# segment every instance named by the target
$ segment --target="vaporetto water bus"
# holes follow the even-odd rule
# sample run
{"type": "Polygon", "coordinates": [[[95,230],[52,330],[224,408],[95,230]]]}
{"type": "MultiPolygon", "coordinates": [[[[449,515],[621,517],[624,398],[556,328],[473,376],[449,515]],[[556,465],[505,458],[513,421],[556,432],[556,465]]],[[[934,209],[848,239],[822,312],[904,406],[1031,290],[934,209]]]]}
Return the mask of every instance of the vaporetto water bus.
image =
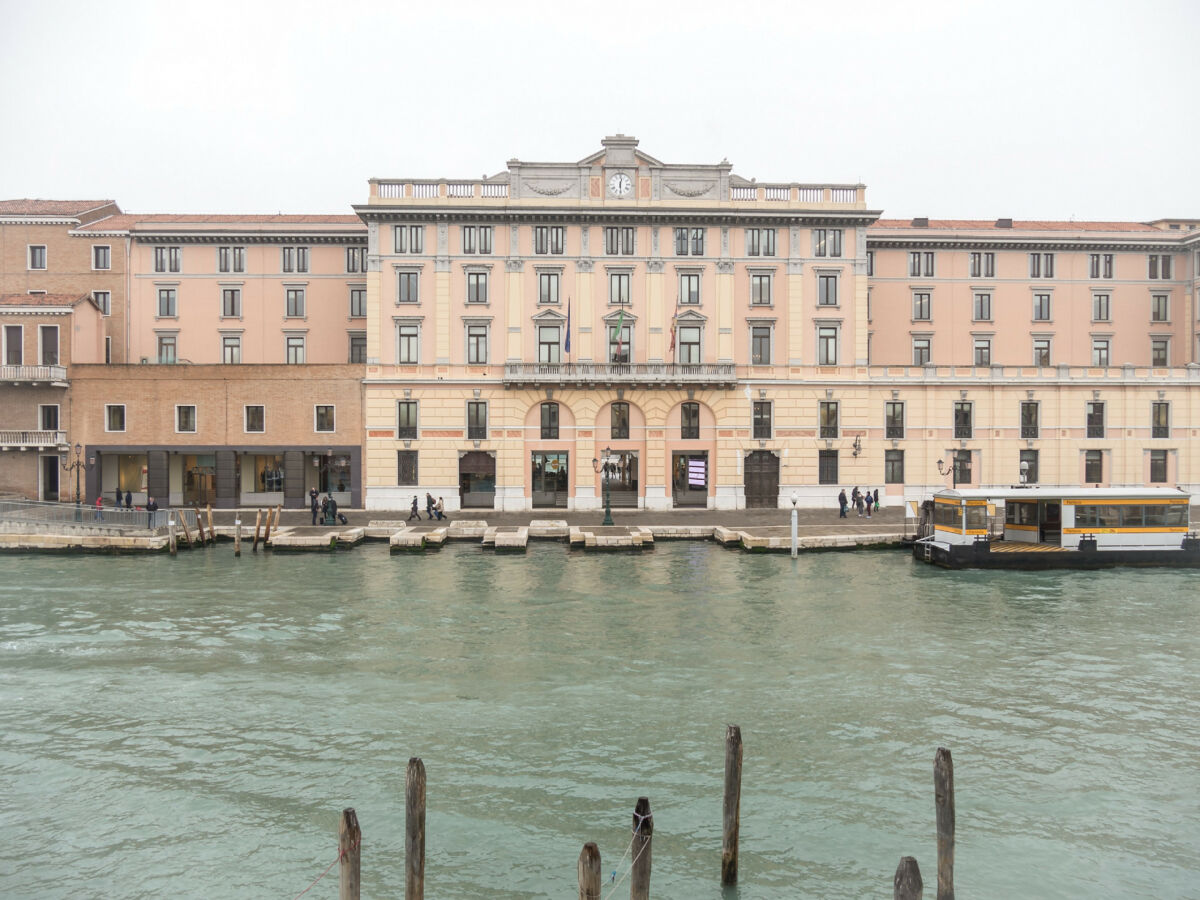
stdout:
{"type": "Polygon", "coordinates": [[[1074,488],[1016,487],[1005,489],[957,489],[935,493],[923,535],[912,544],[915,559],[948,568],[1101,568],[1115,566],[1200,566],[1200,537],[1189,526],[1190,493],[1174,488],[1074,488]]]}

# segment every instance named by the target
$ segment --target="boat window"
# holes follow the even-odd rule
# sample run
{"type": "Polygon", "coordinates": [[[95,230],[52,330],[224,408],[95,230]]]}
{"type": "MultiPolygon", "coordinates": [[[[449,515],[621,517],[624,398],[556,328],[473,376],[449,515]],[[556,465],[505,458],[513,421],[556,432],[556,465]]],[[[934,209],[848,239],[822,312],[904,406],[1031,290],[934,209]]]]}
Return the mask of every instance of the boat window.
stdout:
{"type": "Polygon", "coordinates": [[[987,509],[987,505],[979,505],[966,507],[966,528],[974,530],[985,530],[988,524],[987,509]]]}
{"type": "Polygon", "coordinates": [[[1037,525],[1037,507],[1036,503],[1018,502],[1011,502],[1006,505],[1006,524],[1025,525],[1037,525]]]}
{"type": "Polygon", "coordinates": [[[1189,524],[1188,517],[1188,505],[1184,503],[1174,504],[1166,505],[1166,525],[1176,527],[1185,527],[1189,524]]]}
{"type": "Polygon", "coordinates": [[[1141,509],[1143,513],[1143,522],[1129,524],[1143,525],[1146,527],[1164,527],[1167,523],[1167,510],[1165,506],[1159,505],[1152,505],[1133,509],[1141,509]]]}
{"type": "Polygon", "coordinates": [[[934,517],[935,525],[956,529],[961,529],[962,525],[962,519],[961,506],[943,503],[937,503],[935,506],[935,513],[934,517]]]}

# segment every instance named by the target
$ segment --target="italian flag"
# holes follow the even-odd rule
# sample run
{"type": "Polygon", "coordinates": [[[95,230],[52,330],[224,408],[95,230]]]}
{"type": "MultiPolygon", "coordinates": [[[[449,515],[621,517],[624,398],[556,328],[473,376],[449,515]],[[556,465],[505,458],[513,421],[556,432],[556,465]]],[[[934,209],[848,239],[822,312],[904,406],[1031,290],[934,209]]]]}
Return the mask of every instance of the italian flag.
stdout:
{"type": "Polygon", "coordinates": [[[612,339],[616,341],[618,345],[617,355],[622,356],[623,339],[622,340],[625,311],[622,309],[612,331],[612,339]]]}

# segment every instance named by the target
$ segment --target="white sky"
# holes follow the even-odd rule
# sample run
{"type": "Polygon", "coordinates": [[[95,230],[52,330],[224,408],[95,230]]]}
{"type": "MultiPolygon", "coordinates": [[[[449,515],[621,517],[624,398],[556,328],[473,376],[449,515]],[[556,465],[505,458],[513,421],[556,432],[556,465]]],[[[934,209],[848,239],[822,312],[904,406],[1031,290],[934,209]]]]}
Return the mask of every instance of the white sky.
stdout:
{"type": "Polygon", "coordinates": [[[865,182],[869,205],[892,216],[1128,219],[1200,216],[1198,80],[1200,0],[993,0],[989,2],[624,2],[286,2],[0,0],[0,198],[113,199],[132,212],[346,212],[366,199],[368,177],[476,177],[501,171],[509,158],[574,161],[598,149],[604,134],[637,135],[642,150],[665,162],[733,162],[735,173],[764,181],[865,182]]]}

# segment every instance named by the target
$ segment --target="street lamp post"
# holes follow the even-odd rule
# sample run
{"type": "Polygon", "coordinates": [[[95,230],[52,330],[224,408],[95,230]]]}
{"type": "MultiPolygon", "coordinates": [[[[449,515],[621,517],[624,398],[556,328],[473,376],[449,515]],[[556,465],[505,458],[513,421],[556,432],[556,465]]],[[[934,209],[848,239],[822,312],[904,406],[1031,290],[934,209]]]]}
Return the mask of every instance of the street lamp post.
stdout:
{"type": "Polygon", "coordinates": [[[795,559],[798,555],[798,516],[797,503],[799,498],[797,492],[793,491],[790,496],[792,505],[791,520],[791,556],[795,559]]]}
{"type": "Polygon", "coordinates": [[[74,446],[74,461],[70,459],[68,451],[60,454],[60,460],[63,470],[69,474],[73,469],[75,473],[75,493],[76,519],[79,520],[81,499],[80,484],[80,472],[86,463],[81,459],[82,446],[77,442],[74,446]]]}
{"type": "Polygon", "coordinates": [[[602,451],[603,461],[593,459],[593,467],[596,472],[603,470],[603,493],[605,509],[605,517],[602,523],[603,526],[610,526],[614,525],[611,513],[611,503],[609,459],[612,453],[611,448],[607,447],[602,451]]]}
{"type": "MultiPolygon", "coordinates": [[[[952,489],[957,489],[957,466],[953,461],[948,468],[952,478],[952,489]]],[[[936,463],[939,475],[944,476],[948,472],[944,467],[944,462],[942,459],[938,459],[936,463]]]]}

